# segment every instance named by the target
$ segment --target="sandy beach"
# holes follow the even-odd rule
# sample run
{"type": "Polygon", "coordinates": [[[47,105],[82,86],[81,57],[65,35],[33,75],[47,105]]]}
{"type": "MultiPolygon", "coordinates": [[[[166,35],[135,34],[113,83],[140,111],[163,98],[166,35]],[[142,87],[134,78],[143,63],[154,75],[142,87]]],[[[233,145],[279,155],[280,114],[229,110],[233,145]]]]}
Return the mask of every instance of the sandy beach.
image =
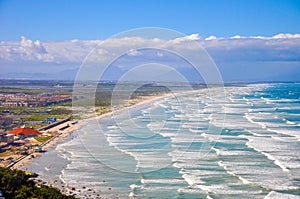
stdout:
{"type": "MultiPolygon", "coordinates": [[[[79,129],[88,122],[92,120],[98,120],[104,117],[106,117],[128,109],[155,101],[163,98],[172,96],[174,94],[170,93],[165,94],[153,96],[146,96],[140,97],[131,101],[125,106],[120,107],[118,110],[115,110],[101,115],[93,116],[86,116],[89,118],[79,120],[75,122],[74,121],[70,121],[68,125],[69,125],[69,127],[63,130],[59,130],[59,125],[58,127],[54,127],[48,130],[49,131],[58,131],[58,134],[43,144],[42,145],[43,150],[46,151],[50,148],[53,147],[57,146],[58,144],[63,142],[72,135],[72,133],[79,129]]],[[[16,163],[10,168],[15,169],[21,169],[26,165],[31,163],[32,159],[40,156],[44,154],[41,152],[34,152],[30,154],[25,156],[20,156],[16,163]]]]}

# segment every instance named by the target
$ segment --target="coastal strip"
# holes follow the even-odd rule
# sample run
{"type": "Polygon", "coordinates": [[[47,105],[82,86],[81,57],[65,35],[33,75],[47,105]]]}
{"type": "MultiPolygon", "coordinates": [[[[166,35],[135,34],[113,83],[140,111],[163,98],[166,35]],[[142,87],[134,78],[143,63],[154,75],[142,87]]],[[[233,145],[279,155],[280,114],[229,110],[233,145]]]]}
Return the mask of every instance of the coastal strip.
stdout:
{"type": "Polygon", "coordinates": [[[47,132],[58,132],[56,135],[43,143],[39,146],[42,148],[42,152],[38,152],[34,151],[28,152],[28,154],[22,156],[13,162],[6,166],[7,168],[18,169],[19,169],[26,164],[30,163],[32,159],[39,156],[43,154],[43,151],[45,151],[52,147],[53,147],[62,142],[70,136],[73,132],[77,130],[80,126],[77,121],[70,121],[70,119],[66,119],[61,122],[59,122],[55,125],[52,125],[51,128],[47,128],[47,132]]]}
{"type": "MultiPolygon", "coordinates": [[[[66,119],[62,121],[58,121],[56,126],[52,124],[42,128],[41,130],[52,132],[59,132],[55,136],[51,138],[42,144],[41,145],[43,151],[47,151],[49,149],[58,145],[58,144],[63,142],[72,135],[72,133],[76,131],[91,120],[98,120],[104,117],[107,117],[132,108],[150,103],[167,97],[171,97],[175,93],[167,93],[167,94],[151,96],[144,96],[129,102],[127,106],[122,106],[117,110],[98,115],[84,119],[79,120],[77,121],[73,121],[69,119],[66,119]]],[[[7,166],[8,168],[17,169],[21,169],[26,165],[31,163],[32,159],[44,154],[41,152],[32,152],[22,156],[7,166]]]]}

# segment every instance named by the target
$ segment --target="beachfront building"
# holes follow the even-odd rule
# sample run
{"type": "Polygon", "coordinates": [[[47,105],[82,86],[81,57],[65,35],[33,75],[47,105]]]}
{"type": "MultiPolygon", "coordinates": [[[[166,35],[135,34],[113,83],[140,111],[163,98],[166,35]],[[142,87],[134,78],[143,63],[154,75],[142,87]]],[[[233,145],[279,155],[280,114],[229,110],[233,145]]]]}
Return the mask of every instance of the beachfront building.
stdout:
{"type": "Polygon", "coordinates": [[[18,128],[14,130],[7,132],[8,135],[13,135],[17,136],[21,138],[33,137],[38,136],[43,134],[43,133],[36,130],[32,128],[20,127],[22,128],[18,128]]]}
{"type": "Polygon", "coordinates": [[[14,142],[14,135],[2,133],[1,135],[0,133],[0,142],[3,142],[9,144],[14,142]]]}
{"type": "Polygon", "coordinates": [[[5,133],[1,133],[0,136],[0,153],[4,152],[11,147],[8,146],[14,143],[14,135],[9,135],[5,133]]]}

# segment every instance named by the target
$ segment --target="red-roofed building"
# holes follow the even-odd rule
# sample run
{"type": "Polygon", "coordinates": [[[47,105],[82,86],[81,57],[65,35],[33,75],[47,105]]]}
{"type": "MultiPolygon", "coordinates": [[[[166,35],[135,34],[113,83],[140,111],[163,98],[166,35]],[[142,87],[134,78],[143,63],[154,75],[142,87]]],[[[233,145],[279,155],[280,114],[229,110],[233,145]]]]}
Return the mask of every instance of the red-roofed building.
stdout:
{"type": "Polygon", "coordinates": [[[20,136],[25,137],[31,137],[39,135],[43,134],[42,133],[32,128],[19,128],[14,130],[13,130],[9,132],[7,132],[7,134],[11,134],[20,136]]]}

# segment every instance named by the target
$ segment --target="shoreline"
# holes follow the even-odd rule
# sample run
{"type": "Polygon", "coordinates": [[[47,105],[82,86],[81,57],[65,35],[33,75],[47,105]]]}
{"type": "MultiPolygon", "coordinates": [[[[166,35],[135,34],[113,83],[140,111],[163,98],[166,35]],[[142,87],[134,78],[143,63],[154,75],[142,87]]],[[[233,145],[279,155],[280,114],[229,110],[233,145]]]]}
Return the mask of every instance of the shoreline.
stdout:
{"type": "MultiPolygon", "coordinates": [[[[46,152],[49,149],[53,147],[55,147],[66,140],[67,139],[77,130],[81,127],[78,121],[77,124],[74,124],[59,133],[55,136],[48,140],[44,143],[40,145],[44,149],[42,150],[46,152]]],[[[31,162],[33,159],[43,155],[45,153],[43,152],[34,152],[32,153],[31,153],[20,158],[22,160],[17,161],[14,165],[9,168],[14,169],[18,169],[22,170],[22,167],[26,166],[27,164],[31,164],[31,162]]]]}
{"type": "MultiPolygon", "coordinates": [[[[79,120],[74,124],[72,124],[67,128],[63,130],[55,136],[49,140],[42,144],[43,150],[47,151],[48,149],[57,147],[60,143],[62,143],[72,136],[71,135],[83,126],[88,122],[92,120],[98,120],[111,115],[117,114],[120,112],[150,103],[164,98],[172,96],[174,93],[165,93],[161,95],[149,96],[143,96],[139,98],[138,98],[136,102],[127,106],[124,106],[117,110],[114,110],[100,115],[96,115],[91,117],[79,120]]],[[[31,164],[31,163],[33,159],[38,157],[43,156],[44,152],[34,152],[29,154],[24,157],[19,158],[19,159],[15,164],[10,167],[12,169],[17,169],[22,170],[22,167],[31,164]]]]}
{"type": "MultiPolygon", "coordinates": [[[[52,154],[56,147],[70,139],[74,133],[85,125],[90,121],[95,120],[99,120],[105,117],[109,117],[124,111],[152,103],[159,100],[176,95],[176,94],[172,92],[170,93],[165,93],[161,95],[148,96],[144,96],[139,98],[135,101],[127,106],[123,106],[116,110],[112,111],[99,115],[83,119],[77,121],[76,124],[72,125],[68,128],[64,129],[61,133],[54,137],[49,140],[43,147],[46,151],[46,153],[36,152],[28,155],[23,159],[11,167],[11,169],[15,169],[32,172],[36,173],[38,171],[27,169],[33,166],[32,161],[37,158],[42,158],[48,155],[45,154],[52,154]],[[34,157],[31,156],[34,155],[34,157]]],[[[49,173],[43,174],[37,174],[40,175],[36,178],[34,180],[37,185],[45,185],[59,189],[63,193],[68,195],[83,196],[86,194],[94,194],[98,196],[96,197],[101,197],[101,193],[96,190],[90,188],[88,189],[81,187],[72,187],[68,186],[64,179],[61,179],[60,174],[51,175],[51,178],[48,177],[49,173]]],[[[43,172],[51,172],[46,169],[45,167],[46,171],[43,172]]]]}

